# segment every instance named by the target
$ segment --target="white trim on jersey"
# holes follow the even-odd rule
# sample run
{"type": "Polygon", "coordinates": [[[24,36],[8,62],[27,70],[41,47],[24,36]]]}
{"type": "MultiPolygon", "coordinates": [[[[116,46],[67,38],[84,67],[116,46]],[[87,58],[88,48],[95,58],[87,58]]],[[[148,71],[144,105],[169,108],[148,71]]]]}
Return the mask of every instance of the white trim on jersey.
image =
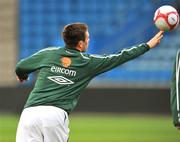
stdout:
{"type": "Polygon", "coordinates": [[[90,59],[90,58],[83,55],[84,54],[80,52],[81,56],[85,59],[90,59]]]}
{"type": "Polygon", "coordinates": [[[49,48],[45,48],[33,54],[34,55],[35,55],[42,52],[47,51],[51,50],[49,51],[54,50],[59,50],[61,48],[59,47],[47,47],[49,48]]]}
{"type": "Polygon", "coordinates": [[[123,52],[128,51],[130,51],[138,47],[133,47],[129,49],[124,49],[118,54],[111,54],[106,56],[98,55],[93,54],[95,55],[92,54],[92,55],[89,56],[96,58],[110,58],[119,56],[123,54],[123,52]]]}
{"type": "Polygon", "coordinates": [[[99,58],[107,58],[107,56],[100,55],[92,54],[91,53],[90,57],[99,58]]]}
{"type": "Polygon", "coordinates": [[[107,57],[111,58],[117,56],[119,56],[123,54],[123,52],[128,51],[130,51],[138,47],[133,47],[129,49],[124,49],[118,54],[111,54],[108,56],[107,57]]]}

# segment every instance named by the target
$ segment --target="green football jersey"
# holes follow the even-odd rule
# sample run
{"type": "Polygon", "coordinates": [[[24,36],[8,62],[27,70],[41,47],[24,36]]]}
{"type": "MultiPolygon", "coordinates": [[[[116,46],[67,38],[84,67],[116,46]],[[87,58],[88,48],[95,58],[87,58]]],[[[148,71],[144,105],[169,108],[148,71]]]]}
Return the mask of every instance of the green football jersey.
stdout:
{"type": "Polygon", "coordinates": [[[173,66],[173,71],[171,83],[171,89],[170,100],[171,110],[173,118],[173,122],[175,126],[180,126],[180,94],[179,96],[180,90],[180,82],[179,84],[180,76],[180,49],[177,53],[175,60],[174,67],[173,66]]]}
{"type": "Polygon", "coordinates": [[[18,78],[23,78],[32,72],[39,71],[36,82],[34,88],[30,94],[24,108],[28,107],[40,105],[49,105],[58,107],[63,109],[69,113],[74,109],[78,102],[81,92],[95,76],[118,66],[145,53],[145,52],[149,50],[149,46],[146,44],[141,44],[128,49],[123,49],[120,53],[116,54],[104,55],[92,55],[83,53],[75,49],[70,48],[66,47],[62,48],[47,48],[38,52],[27,58],[20,61],[16,66],[16,74],[20,77],[18,78]]]}

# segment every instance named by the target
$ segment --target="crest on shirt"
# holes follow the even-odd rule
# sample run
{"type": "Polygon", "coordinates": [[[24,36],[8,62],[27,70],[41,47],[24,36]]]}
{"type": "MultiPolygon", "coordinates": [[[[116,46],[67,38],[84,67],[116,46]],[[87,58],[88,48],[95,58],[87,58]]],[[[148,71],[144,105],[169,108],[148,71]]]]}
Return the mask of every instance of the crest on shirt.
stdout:
{"type": "Polygon", "coordinates": [[[69,67],[70,66],[72,61],[71,60],[69,57],[62,57],[60,60],[60,61],[64,68],[65,67],[69,67]]]}

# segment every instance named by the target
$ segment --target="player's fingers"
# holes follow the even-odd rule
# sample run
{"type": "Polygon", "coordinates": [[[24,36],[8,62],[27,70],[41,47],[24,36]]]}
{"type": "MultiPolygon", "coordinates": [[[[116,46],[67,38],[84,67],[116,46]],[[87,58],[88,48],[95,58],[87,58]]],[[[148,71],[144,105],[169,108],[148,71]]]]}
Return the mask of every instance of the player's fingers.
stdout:
{"type": "Polygon", "coordinates": [[[157,38],[158,41],[162,39],[163,38],[163,34],[161,35],[157,38]]]}
{"type": "Polygon", "coordinates": [[[161,37],[164,33],[164,31],[159,31],[156,35],[155,37],[158,38],[160,37],[163,38],[161,37]]]}
{"type": "Polygon", "coordinates": [[[159,31],[158,34],[161,35],[165,32],[163,31],[159,31]]]}
{"type": "Polygon", "coordinates": [[[159,44],[161,39],[162,39],[164,31],[159,31],[155,37],[156,39],[158,44],[159,44]]]}
{"type": "Polygon", "coordinates": [[[21,82],[19,83],[23,83],[23,82],[28,80],[30,78],[24,79],[26,80],[21,79],[17,76],[16,75],[17,81],[21,82]]]}
{"type": "Polygon", "coordinates": [[[162,38],[161,36],[163,35],[164,31],[159,31],[155,36],[155,38],[159,39],[157,38],[161,37],[162,38]]]}
{"type": "Polygon", "coordinates": [[[19,77],[17,75],[16,77],[17,81],[20,81],[19,77]]]}
{"type": "Polygon", "coordinates": [[[164,31],[159,31],[159,33],[160,35],[164,33],[164,31]]]}

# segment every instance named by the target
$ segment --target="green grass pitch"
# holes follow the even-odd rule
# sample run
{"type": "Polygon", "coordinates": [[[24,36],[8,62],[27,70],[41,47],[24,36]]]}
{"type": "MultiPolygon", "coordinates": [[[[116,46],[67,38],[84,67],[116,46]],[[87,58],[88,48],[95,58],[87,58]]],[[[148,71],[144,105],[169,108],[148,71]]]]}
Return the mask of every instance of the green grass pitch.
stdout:
{"type": "MultiPolygon", "coordinates": [[[[70,116],[70,142],[180,142],[180,131],[176,130],[172,123],[172,118],[169,116],[161,116],[139,115],[122,115],[100,114],[74,114],[70,116]]],[[[0,115],[0,142],[15,142],[15,134],[18,121],[18,116],[10,115],[0,115]]]]}

